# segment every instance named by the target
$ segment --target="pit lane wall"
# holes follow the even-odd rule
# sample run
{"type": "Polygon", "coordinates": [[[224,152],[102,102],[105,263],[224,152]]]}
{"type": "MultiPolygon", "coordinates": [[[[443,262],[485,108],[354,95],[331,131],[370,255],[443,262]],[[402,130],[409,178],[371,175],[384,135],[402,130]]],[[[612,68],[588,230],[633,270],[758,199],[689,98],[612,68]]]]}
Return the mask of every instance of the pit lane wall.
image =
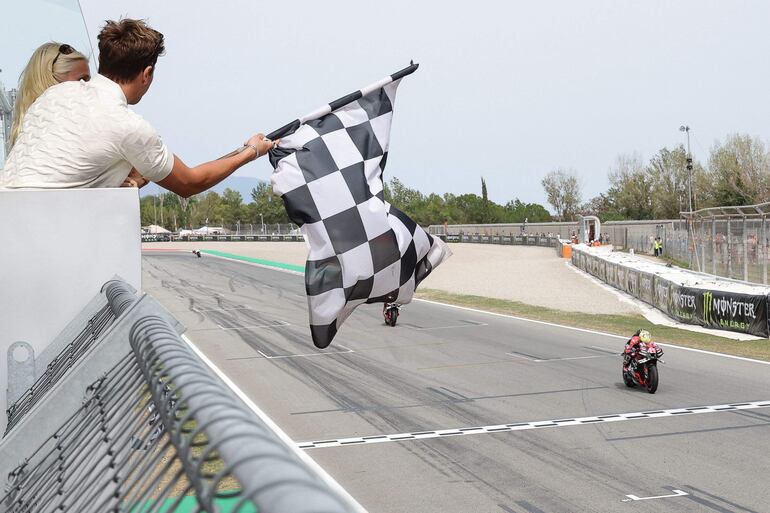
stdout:
{"type": "Polygon", "coordinates": [[[571,261],[574,266],[658,309],[677,321],[709,328],[739,332],[767,338],[770,334],[768,323],[768,296],[770,288],[721,278],[678,268],[672,268],[641,257],[613,251],[607,247],[590,247],[583,245],[573,245],[571,261]]]}

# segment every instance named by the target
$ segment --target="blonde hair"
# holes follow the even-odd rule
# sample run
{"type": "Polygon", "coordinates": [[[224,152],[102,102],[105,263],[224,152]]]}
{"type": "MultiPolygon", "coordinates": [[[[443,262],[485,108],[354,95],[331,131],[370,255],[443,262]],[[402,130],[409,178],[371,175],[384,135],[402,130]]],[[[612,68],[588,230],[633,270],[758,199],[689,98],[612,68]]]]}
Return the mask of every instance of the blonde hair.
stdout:
{"type": "Polygon", "coordinates": [[[75,63],[79,61],[89,61],[86,56],[75,50],[68,54],[60,53],[60,43],[50,42],[42,45],[34,51],[27,65],[21,74],[19,80],[19,85],[14,110],[10,141],[10,145],[13,146],[20,133],[24,117],[28,109],[41,94],[50,87],[64,81],[66,76],[73,68],[75,63]]]}

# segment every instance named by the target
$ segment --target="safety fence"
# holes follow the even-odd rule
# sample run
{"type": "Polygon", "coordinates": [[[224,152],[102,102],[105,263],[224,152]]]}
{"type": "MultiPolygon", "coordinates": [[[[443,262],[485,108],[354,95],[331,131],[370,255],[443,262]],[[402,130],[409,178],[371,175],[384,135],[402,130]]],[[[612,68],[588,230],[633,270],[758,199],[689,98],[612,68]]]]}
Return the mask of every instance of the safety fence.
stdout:
{"type": "Polygon", "coordinates": [[[39,380],[20,396],[13,423],[0,442],[0,477],[8,479],[0,494],[0,512],[86,512],[125,511],[134,513],[165,512],[346,512],[364,510],[336,486],[298,449],[279,435],[223,383],[178,334],[183,329],[165,309],[148,295],[137,296],[125,283],[113,281],[96,303],[105,299],[115,318],[95,331],[88,343],[80,333],[47,368],[58,368],[44,391],[39,380]]]}
{"type": "MultiPolygon", "coordinates": [[[[438,225],[430,225],[428,231],[433,235],[462,236],[472,236],[477,235],[481,237],[510,236],[539,236],[552,237],[568,240],[578,232],[578,222],[549,222],[547,223],[510,223],[488,224],[438,225]]],[[[652,240],[662,232],[662,227],[678,220],[644,220],[642,221],[610,221],[601,223],[601,232],[603,236],[603,243],[623,248],[634,247],[637,251],[652,252],[652,240]]]]}
{"type": "MultiPolygon", "coordinates": [[[[601,224],[603,242],[625,250],[633,249],[636,253],[653,254],[654,239],[659,238],[662,245],[662,256],[667,257],[693,270],[754,283],[768,284],[768,263],[770,259],[770,232],[767,219],[737,218],[696,218],[690,221],[684,220],[609,221],[601,224]]],[[[504,237],[523,236],[555,236],[566,240],[579,229],[577,223],[558,223],[452,225],[430,225],[429,232],[434,235],[447,235],[448,240],[467,242],[496,243],[508,243],[504,237]]]]}
{"type": "Polygon", "coordinates": [[[746,333],[767,338],[770,333],[768,325],[768,290],[762,287],[716,279],[705,275],[680,270],[667,272],[665,266],[655,264],[645,265],[641,268],[630,263],[626,263],[611,253],[590,252],[579,247],[573,248],[571,264],[601,280],[660,310],[679,322],[717,329],[746,333]],[[663,268],[659,272],[654,268],[663,268]]]}

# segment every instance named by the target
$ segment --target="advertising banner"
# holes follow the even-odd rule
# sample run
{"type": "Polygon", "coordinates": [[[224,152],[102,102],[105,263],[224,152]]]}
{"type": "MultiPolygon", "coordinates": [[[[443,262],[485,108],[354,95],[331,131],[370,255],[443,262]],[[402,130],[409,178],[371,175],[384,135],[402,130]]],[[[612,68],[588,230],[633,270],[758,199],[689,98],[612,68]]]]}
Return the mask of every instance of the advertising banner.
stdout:
{"type": "Polygon", "coordinates": [[[700,324],[706,327],[747,333],[768,338],[768,296],[740,294],[722,291],[701,291],[698,295],[698,310],[700,324]]]}
{"type": "Polygon", "coordinates": [[[699,289],[693,289],[673,283],[670,284],[669,291],[670,291],[668,312],[670,316],[679,321],[692,324],[700,324],[698,321],[698,314],[697,310],[699,289]]]}
{"type": "Polygon", "coordinates": [[[639,284],[638,297],[643,301],[651,305],[655,304],[654,303],[653,294],[653,275],[645,272],[639,272],[639,284]]]}
{"type": "Polygon", "coordinates": [[[639,271],[629,268],[627,271],[627,292],[636,298],[639,298],[639,271]]]}
{"type": "Polygon", "coordinates": [[[617,284],[618,288],[626,292],[628,291],[627,282],[627,268],[621,265],[617,265],[617,284]]]}
{"type": "Polygon", "coordinates": [[[669,302],[671,282],[658,276],[654,276],[653,283],[654,284],[653,291],[653,306],[666,313],[669,313],[669,302]]]}

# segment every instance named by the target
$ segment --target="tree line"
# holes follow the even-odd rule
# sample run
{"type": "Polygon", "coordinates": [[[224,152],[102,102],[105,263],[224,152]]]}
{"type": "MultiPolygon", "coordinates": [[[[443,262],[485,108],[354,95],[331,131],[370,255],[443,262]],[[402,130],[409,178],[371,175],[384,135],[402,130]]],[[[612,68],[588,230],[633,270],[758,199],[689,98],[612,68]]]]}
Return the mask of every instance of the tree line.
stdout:
{"type": "Polygon", "coordinates": [[[555,219],[573,220],[577,214],[594,215],[605,221],[614,220],[677,219],[681,212],[716,206],[757,204],[770,201],[770,151],[760,138],[744,134],[733,134],[713,145],[704,164],[696,160],[691,161],[692,171],[688,170],[688,154],[683,144],[671,149],[664,147],[646,161],[637,153],[618,156],[608,172],[609,189],[583,202],[579,175],[575,170],[558,168],[548,173],[542,182],[549,203],[555,211],[555,219]]]}
{"type": "MultiPolygon", "coordinates": [[[[211,191],[185,200],[172,193],[143,196],[140,201],[142,226],[159,225],[173,231],[204,226],[232,226],[240,222],[242,227],[249,224],[260,226],[263,221],[266,225],[290,223],[281,199],[273,195],[270,183],[261,181],[251,192],[251,202],[245,203],[240,193],[231,189],[225,189],[222,194],[211,191]]],[[[385,199],[423,226],[445,223],[454,224],[503,223],[538,222],[551,220],[551,215],[544,206],[534,203],[527,203],[514,199],[502,205],[489,200],[485,179],[481,179],[480,195],[470,193],[459,195],[449,194],[439,195],[434,193],[426,195],[413,188],[409,188],[396,177],[384,184],[385,199]]]]}
{"type": "MultiPolygon", "coordinates": [[[[541,181],[551,212],[542,205],[513,199],[502,205],[489,199],[486,181],[481,177],[479,194],[471,192],[463,194],[425,194],[394,177],[385,184],[385,199],[424,226],[446,222],[452,224],[514,223],[572,220],[579,214],[598,216],[602,221],[617,220],[677,219],[680,212],[695,209],[723,205],[746,205],[770,201],[770,151],[760,138],[742,134],[733,134],[713,145],[704,164],[697,160],[692,161],[692,173],[688,168],[688,154],[683,145],[672,148],[664,147],[647,160],[637,153],[619,155],[608,171],[609,188],[593,197],[583,198],[580,176],[575,169],[557,168],[548,173],[541,181]]],[[[206,225],[219,226],[274,224],[290,224],[280,198],[273,196],[269,182],[260,181],[251,192],[250,201],[246,203],[239,192],[227,188],[222,194],[210,192],[185,200],[172,193],[146,196],[141,199],[142,225],[158,224],[174,231],[206,225]]]]}

